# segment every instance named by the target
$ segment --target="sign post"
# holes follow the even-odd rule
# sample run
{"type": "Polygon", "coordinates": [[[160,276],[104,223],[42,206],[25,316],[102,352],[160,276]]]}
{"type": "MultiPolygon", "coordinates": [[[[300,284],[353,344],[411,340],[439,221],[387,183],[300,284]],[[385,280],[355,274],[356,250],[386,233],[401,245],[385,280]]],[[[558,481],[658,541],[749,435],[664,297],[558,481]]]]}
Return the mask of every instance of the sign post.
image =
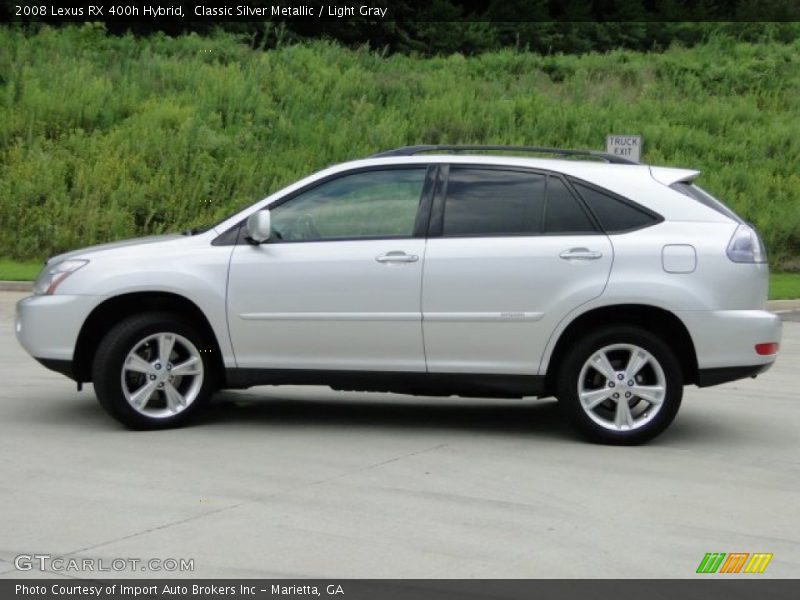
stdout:
{"type": "Polygon", "coordinates": [[[618,156],[629,159],[636,162],[640,162],[642,143],[642,135],[608,135],[606,138],[606,152],[618,156]]]}

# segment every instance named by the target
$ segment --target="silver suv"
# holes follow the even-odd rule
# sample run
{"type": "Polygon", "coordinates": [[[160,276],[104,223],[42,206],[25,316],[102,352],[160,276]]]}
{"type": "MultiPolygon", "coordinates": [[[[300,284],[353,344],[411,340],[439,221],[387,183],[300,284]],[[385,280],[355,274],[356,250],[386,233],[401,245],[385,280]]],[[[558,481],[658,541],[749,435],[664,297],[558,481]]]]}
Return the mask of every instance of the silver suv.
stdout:
{"type": "Polygon", "coordinates": [[[765,250],[756,232],[723,204],[692,183],[698,171],[640,165],[602,153],[534,148],[420,146],[403,148],[319,171],[209,228],[91,247],[50,258],[35,284],[34,293],[17,304],[16,334],[23,347],[44,365],[81,383],[93,382],[100,403],[127,427],[158,428],[183,425],[217,389],[286,384],[328,385],[335,389],[491,397],[556,396],[569,420],[593,441],[638,444],[660,434],[676,416],[685,384],[708,386],[763,373],[775,362],[781,331],[780,319],[764,310],[768,277],[765,250]],[[529,151],[565,155],[558,159],[511,156],[529,151]]]}

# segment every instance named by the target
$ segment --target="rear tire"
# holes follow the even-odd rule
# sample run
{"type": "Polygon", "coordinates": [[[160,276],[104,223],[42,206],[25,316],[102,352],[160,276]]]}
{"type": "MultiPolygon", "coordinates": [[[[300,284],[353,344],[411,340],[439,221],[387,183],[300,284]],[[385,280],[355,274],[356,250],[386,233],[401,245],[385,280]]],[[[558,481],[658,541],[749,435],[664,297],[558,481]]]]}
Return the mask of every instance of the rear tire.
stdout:
{"type": "Polygon", "coordinates": [[[598,329],[589,333],[572,346],[557,371],[557,395],[561,408],[576,429],[593,442],[618,445],[634,445],[646,442],[663,432],[674,419],[680,406],[683,390],[683,378],[680,365],[669,345],[648,331],[634,326],[617,326],[598,329]]]}
{"type": "Polygon", "coordinates": [[[160,429],[180,426],[188,422],[209,398],[214,388],[215,373],[210,342],[196,327],[173,314],[162,312],[148,312],[126,318],[111,329],[101,342],[94,357],[92,373],[96,396],[107,412],[126,426],[135,429],[160,429]]]}

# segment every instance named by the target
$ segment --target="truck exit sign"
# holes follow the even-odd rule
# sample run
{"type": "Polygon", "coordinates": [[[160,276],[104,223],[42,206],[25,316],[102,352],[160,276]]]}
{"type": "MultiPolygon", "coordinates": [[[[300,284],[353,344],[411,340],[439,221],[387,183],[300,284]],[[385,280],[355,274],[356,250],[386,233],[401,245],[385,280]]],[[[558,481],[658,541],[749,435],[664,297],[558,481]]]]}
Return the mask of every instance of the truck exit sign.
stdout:
{"type": "Polygon", "coordinates": [[[606,139],[606,152],[612,154],[629,159],[636,162],[640,162],[642,143],[642,136],[638,135],[608,135],[606,139]]]}

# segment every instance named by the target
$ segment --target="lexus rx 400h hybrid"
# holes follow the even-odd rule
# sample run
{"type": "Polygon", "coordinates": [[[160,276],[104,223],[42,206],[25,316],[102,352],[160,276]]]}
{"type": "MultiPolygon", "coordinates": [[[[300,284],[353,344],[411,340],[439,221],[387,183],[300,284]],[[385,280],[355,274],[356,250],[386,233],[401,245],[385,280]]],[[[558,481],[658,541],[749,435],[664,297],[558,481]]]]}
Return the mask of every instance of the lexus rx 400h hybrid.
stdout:
{"type": "Polygon", "coordinates": [[[586,151],[547,150],[559,158],[525,156],[534,148],[417,146],[403,148],[324,169],[203,230],[131,240],[81,249],[50,258],[35,283],[33,294],[17,303],[16,334],[23,347],[42,364],[81,383],[92,382],[101,406],[125,425],[140,429],[179,426],[191,418],[217,389],[270,384],[328,385],[335,389],[394,392],[403,394],[502,397],[554,396],[577,429],[595,442],[639,444],[662,432],[677,414],[685,385],[709,386],[763,373],[775,362],[781,335],[780,318],[764,310],[769,279],[765,251],[757,232],[726,206],[693,183],[698,171],[636,164],[614,156],[586,151]]]}

